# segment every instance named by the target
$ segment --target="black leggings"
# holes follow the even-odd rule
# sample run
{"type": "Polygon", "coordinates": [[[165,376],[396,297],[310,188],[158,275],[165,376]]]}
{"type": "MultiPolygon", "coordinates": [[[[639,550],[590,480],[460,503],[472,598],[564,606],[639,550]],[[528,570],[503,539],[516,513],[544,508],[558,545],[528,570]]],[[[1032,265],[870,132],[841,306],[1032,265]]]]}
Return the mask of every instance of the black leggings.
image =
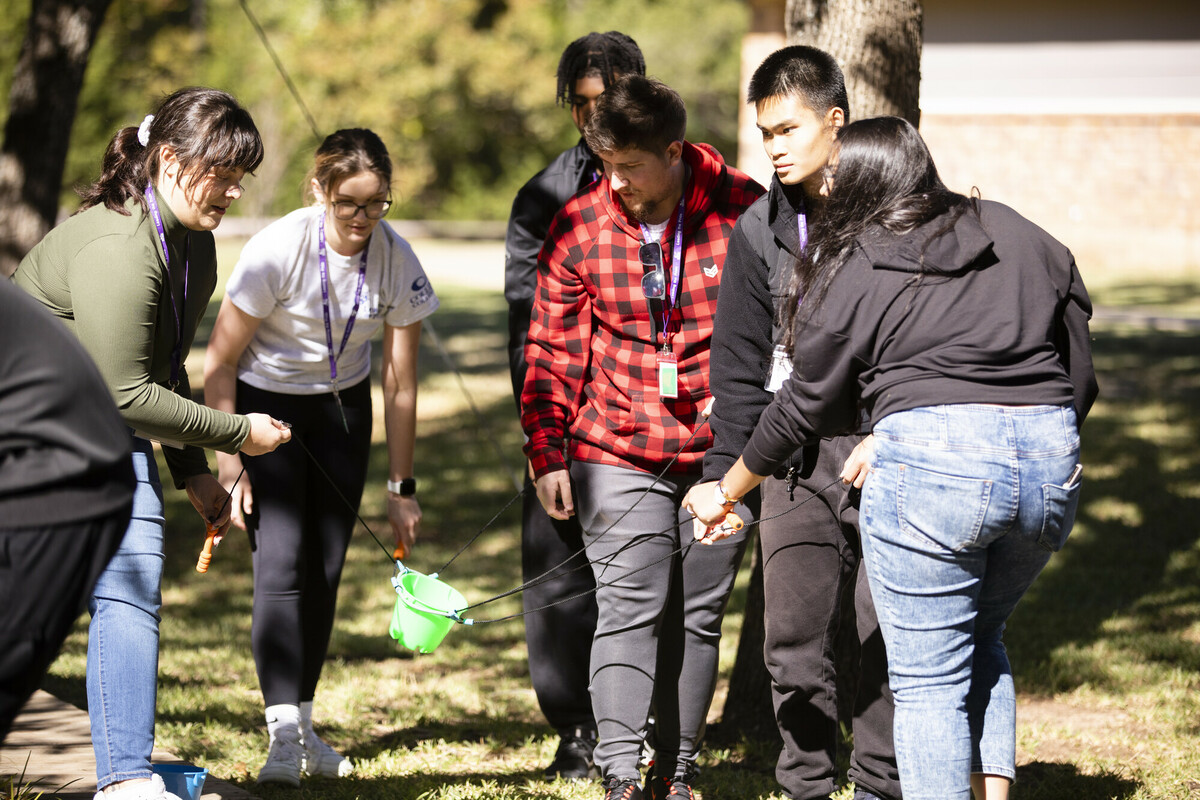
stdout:
{"type": "Polygon", "coordinates": [[[257,544],[253,557],[254,585],[252,648],[266,706],[312,701],[328,646],[334,618],[338,586],[366,477],[372,422],[370,380],[366,380],[340,393],[349,430],[347,434],[332,394],[292,395],[261,390],[238,381],[237,406],[239,413],[262,412],[292,425],[293,441],[266,455],[242,458],[253,491],[254,513],[248,521],[257,544]],[[331,478],[345,499],[330,485],[331,478]]]}

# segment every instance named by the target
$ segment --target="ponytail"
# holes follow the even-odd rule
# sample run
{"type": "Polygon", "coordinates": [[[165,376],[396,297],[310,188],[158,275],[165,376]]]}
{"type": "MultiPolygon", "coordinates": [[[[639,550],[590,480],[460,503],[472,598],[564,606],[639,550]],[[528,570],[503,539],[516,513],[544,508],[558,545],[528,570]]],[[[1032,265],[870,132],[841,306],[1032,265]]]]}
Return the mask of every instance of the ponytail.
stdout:
{"type": "Polygon", "coordinates": [[[120,129],[107,146],[102,162],[100,177],[92,184],[77,190],[82,199],[81,210],[101,204],[122,214],[128,214],[125,205],[128,199],[141,196],[148,183],[147,148],[138,141],[138,127],[132,126],[120,129]]]}
{"type": "Polygon", "coordinates": [[[173,149],[180,165],[180,175],[205,174],[215,168],[240,168],[252,174],[263,158],[263,147],[260,135],[249,113],[230,94],[214,89],[192,87],[179,90],[164,99],[151,117],[147,117],[141,127],[131,126],[119,130],[105,150],[100,177],[91,185],[79,190],[82,209],[101,204],[119,213],[129,214],[125,207],[130,199],[136,199],[143,211],[148,211],[143,192],[147,186],[157,181],[161,149],[165,144],[173,149]]]}

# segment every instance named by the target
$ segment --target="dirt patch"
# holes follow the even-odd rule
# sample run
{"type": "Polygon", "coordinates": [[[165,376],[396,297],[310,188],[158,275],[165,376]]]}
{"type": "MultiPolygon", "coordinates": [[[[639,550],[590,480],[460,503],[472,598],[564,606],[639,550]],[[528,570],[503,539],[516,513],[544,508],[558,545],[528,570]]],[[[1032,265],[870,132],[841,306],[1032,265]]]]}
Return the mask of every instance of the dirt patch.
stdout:
{"type": "Polygon", "coordinates": [[[1136,760],[1153,745],[1150,739],[1150,729],[1134,720],[1128,713],[1120,709],[1083,707],[1057,700],[1041,698],[1020,698],[1017,707],[1018,736],[1017,743],[1017,764],[1021,765],[1033,762],[1077,762],[1090,757],[1102,763],[1127,764],[1136,760]]]}

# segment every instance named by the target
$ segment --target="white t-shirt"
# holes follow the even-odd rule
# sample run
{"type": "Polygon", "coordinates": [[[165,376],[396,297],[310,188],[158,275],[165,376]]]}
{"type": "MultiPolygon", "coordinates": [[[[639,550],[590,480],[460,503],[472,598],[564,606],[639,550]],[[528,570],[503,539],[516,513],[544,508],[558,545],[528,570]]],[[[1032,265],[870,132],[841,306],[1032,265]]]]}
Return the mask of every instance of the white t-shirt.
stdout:
{"type": "MultiPolygon", "coordinates": [[[[225,289],[236,308],[262,321],[238,363],[238,378],[257,388],[288,394],[316,394],[332,391],[329,356],[324,320],[318,248],[318,227],[324,208],[317,206],[298,209],[268,226],[247,242],[225,289]]],[[[435,311],[440,304],[412,248],[384,221],[380,221],[369,238],[367,269],[355,325],[337,366],[339,388],[348,388],[369,377],[371,363],[370,340],[386,325],[401,327],[417,322],[435,311]]],[[[346,258],[327,246],[330,319],[334,353],[339,349],[357,288],[361,253],[346,258]]]]}

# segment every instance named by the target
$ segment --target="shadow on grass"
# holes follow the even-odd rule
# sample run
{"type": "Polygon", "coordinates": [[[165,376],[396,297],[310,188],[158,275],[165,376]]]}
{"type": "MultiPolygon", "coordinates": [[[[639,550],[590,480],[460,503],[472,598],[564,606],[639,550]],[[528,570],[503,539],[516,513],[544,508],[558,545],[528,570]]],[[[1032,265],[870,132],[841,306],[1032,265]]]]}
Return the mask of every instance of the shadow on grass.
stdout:
{"type": "Polygon", "coordinates": [[[1073,535],[1016,611],[1006,634],[1021,689],[1039,693],[1066,692],[1085,683],[1101,686],[1108,684],[1104,662],[1081,656],[1079,652],[1100,639],[1138,650],[1141,658],[1160,661],[1192,672],[1200,671],[1200,645],[1179,635],[1200,618],[1200,587],[1194,579],[1200,566],[1196,520],[1200,515],[1200,365],[1200,336],[1136,332],[1094,328],[1094,356],[1101,383],[1101,398],[1083,429],[1084,491],[1073,535]],[[1105,629],[1105,623],[1118,614],[1127,619],[1118,633],[1105,629]]]}
{"type": "MultiPolygon", "coordinates": [[[[467,769],[451,772],[433,770],[417,775],[398,777],[354,778],[337,782],[336,793],[321,790],[335,788],[334,782],[322,780],[309,781],[305,785],[322,796],[341,797],[387,797],[393,800],[419,800],[430,797],[457,796],[454,787],[495,787],[492,795],[504,798],[539,798],[578,797],[581,787],[591,797],[599,797],[602,791],[598,781],[545,783],[540,769],[515,771],[502,774],[467,769]]],[[[722,763],[704,769],[697,787],[708,797],[748,800],[766,800],[779,796],[769,770],[751,769],[736,763],[722,763]]],[[[242,786],[265,800],[284,800],[295,797],[295,790],[272,786],[264,787],[249,781],[238,781],[242,786]]],[[[449,742],[458,740],[445,737],[449,742]]]]}
{"type": "Polygon", "coordinates": [[[1036,800],[1040,798],[1070,798],[1074,800],[1125,800],[1134,796],[1140,787],[1138,783],[1110,772],[1094,775],[1082,774],[1074,765],[1057,763],[1033,762],[1017,768],[1017,781],[1015,785],[1021,797],[1036,800]]]}

